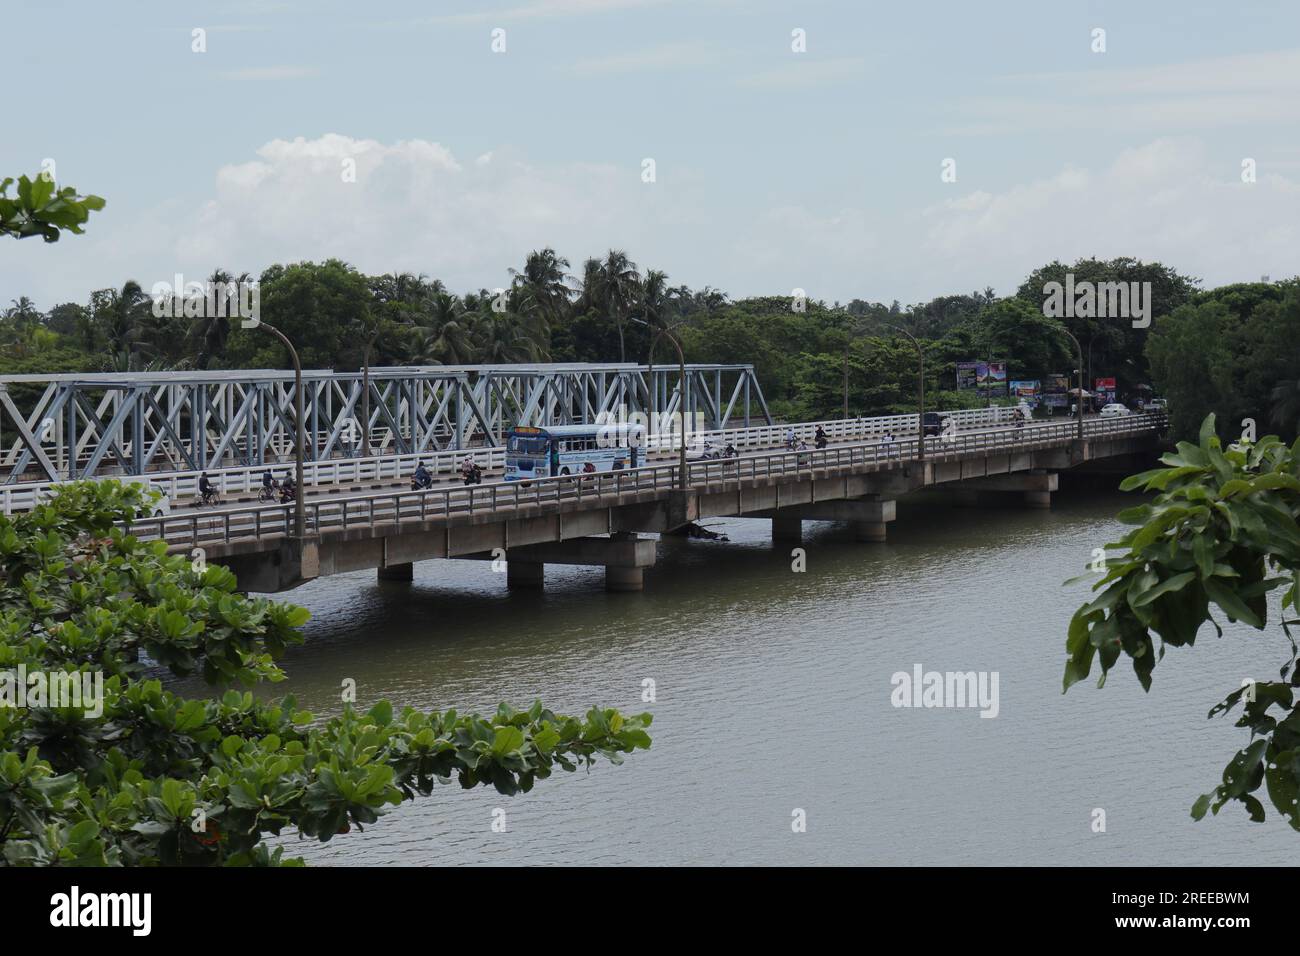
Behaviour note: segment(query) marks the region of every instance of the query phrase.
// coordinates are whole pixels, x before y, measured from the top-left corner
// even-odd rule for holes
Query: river
[[[337,712],[343,679],[354,678],[362,708],[381,698],[418,707],[493,710],[500,699],[526,707],[537,696],[557,712],[582,712],[593,704],[654,713],[653,748],[630,756],[625,764],[557,775],[515,798],[449,785],[327,845],[287,840],[290,851],[317,865],[617,864],[1280,865],[1294,860],[1294,835],[1270,807],[1267,824],[1251,824],[1236,803],[1198,824],[1188,814],[1195,798],[1213,787],[1246,733],[1206,712],[1244,677],[1270,678],[1287,656],[1281,629],[1232,628],[1221,641],[1207,628],[1194,649],[1169,649],[1148,695],[1125,666],[1101,690],[1087,682],[1060,693],[1066,623],[1088,587],[1061,583],[1084,569],[1092,551],[1123,533],[1113,516],[1133,499],[1114,492],[1057,493],[1053,511],[960,509],[934,501],[901,504],[887,544],[858,544],[841,525],[805,523],[806,572],[792,572],[789,547],[774,550],[767,521],[737,519],[713,523],[731,542],[663,540],[643,594],[605,594],[601,569],[548,566],[545,593],[510,592],[487,562],[433,561],[418,564],[414,585],[377,583],[373,571],[324,579],[283,596],[312,609],[306,644],[285,657],[289,681],[276,687],[319,715]],[[977,709],[893,707],[891,676],[923,670],[997,672],[998,716],[983,719]],[[654,680],[655,703],[641,702],[645,679]],[[802,810],[807,829],[795,833],[795,813]]]

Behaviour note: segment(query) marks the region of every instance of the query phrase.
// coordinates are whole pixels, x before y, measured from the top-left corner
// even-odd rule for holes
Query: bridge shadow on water
[[[1057,536],[1100,512],[1113,514],[1123,500],[1112,494],[1060,495],[1053,511],[957,507],[941,494],[901,501],[886,543],[857,543],[847,525],[805,521],[802,542],[774,544],[768,519],[711,519],[704,525],[731,538],[728,542],[661,536],[655,566],[647,571],[643,593],[606,593],[603,569],[548,565],[542,591],[507,590],[504,575],[485,561],[428,561],[416,565],[414,583],[378,582],[370,571],[325,578],[277,597],[311,609],[304,646],[291,649],[282,663],[292,680],[265,690],[269,696],[290,692],[328,712],[336,710],[340,676],[363,675],[410,702],[456,699],[494,674],[490,684],[503,688],[530,674],[539,674],[538,695],[584,671],[598,671],[620,656],[642,660],[752,656],[785,643],[806,641],[820,633],[853,633],[868,641],[882,639],[901,615],[933,616],[934,603],[950,598],[949,584],[973,565],[1004,565],[1007,576],[1016,575],[1015,553]],[[1086,550],[1079,565],[1061,568],[1059,580],[1079,572]],[[494,706],[497,697],[489,690],[478,706]]]

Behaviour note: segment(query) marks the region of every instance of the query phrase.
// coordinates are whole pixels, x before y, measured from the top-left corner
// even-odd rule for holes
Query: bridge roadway
[[[474,458],[489,478],[504,472],[504,450],[499,447],[479,447],[415,454],[307,461],[303,468],[307,499],[344,496],[409,488],[410,476],[419,462],[425,463],[440,484],[458,482],[454,470],[467,454]],[[753,449],[771,450],[781,446],[786,431],[791,428],[811,444],[817,426],[821,426],[835,442],[866,441],[883,436],[887,432],[902,437],[916,434],[916,414],[722,429],[697,433],[691,437],[707,440],[722,448],[730,442],[743,451]],[[293,463],[269,464],[206,470],[225,507],[256,504],[264,470],[270,469],[278,479],[291,472]],[[145,476],[170,500],[172,510],[198,507],[199,471],[153,471]],[[0,486],[0,512],[11,513],[29,509],[61,482],[30,482]],[[1013,409],[1001,407],[943,412],[959,430],[992,426],[1008,420]],[[649,461],[676,460],[676,452],[656,453],[652,448]]]
[[[763,451],[736,459],[690,462],[684,482],[678,464],[654,464],[632,470],[521,483],[496,481],[476,486],[332,497],[305,502],[306,535],[294,536],[294,508],[274,504],[135,521],[131,530],[143,538],[164,538],[173,552],[202,553],[207,560],[230,566],[247,591],[276,592],[325,576],[375,567],[382,579],[411,580],[415,561],[439,558],[505,559],[509,587],[540,587],[546,563],[604,565],[609,590],[641,590],[644,570],[655,561],[655,541],[639,535],[667,532],[709,516],[741,516],[771,519],[774,539],[797,543],[804,519],[850,522],[859,540],[883,542],[899,496],[929,487],[947,486],[968,494],[991,492],[1012,493],[1028,507],[1049,507],[1059,472],[1091,462],[1152,454],[1166,429],[1163,414],[1087,421],[1081,442],[1074,421],[1015,427],[983,428],[927,441],[923,460],[916,440],[849,442],[803,452]]]

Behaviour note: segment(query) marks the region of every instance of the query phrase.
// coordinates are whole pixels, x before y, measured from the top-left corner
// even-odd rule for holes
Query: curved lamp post
[[[363,417],[362,428],[362,457],[368,457],[370,453],[370,407],[369,403],[370,393],[370,356],[371,350],[380,332],[377,328],[371,335],[366,344],[363,351],[362,412]]]
[[[925,364],[923,349],[919,341],[912,333],[900,327],[887,324],[887,327],[895,330],[901,333],[911,340],[917,351],[919,360],[918,371],[918,458],[923,461],[925,457],[924,413],[925,399],[924,386]]]
[[[666,336],[675,348],[679,359],[679,387],[681,402],[681,419],[682,425],[679,446],[679,484],[682,489],[687,488],[687,477],[686,432],[687,426],[686,411],[686,398],[687,394],[684,355],[680,342],[667,326],[657,332],[652,340],[647,361],[648,383],[651,391],[650,400],[651,409],[653,412],[654,398],[653,359],[656,346],[660,338]]]
[[[1083,384],[1084,368],[1083,352],[1080,344],[1076,337],[1066,328],[1062,325],[1060,329],[1071,341],[1075,346],[1078,365],[1077,371],[1078,375],[1078,391],[1076,407],[1077,415],[1077,438],[1081,443],[1084,437],[1083,402],[1084,388]]]
[[[298,353],[286,336],[275,327],[263,321],[258,324],[272,333],[282,342],[289,352],[294,366],[295,378],[295,417],[296,421],[295,448],[295,536],[300,539],[305,538],[305,524],[303,470],[303,461],[305,442],[305,430],[302,382],[302,369]]]

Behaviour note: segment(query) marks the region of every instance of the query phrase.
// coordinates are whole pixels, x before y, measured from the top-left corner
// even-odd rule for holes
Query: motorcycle
[[[279,500],[280,504],[287,504],[296,501],[296,487],[289,485],[281,486]]]
[[[463,467],[461,470],[462,481],[465,486],[480,484],[482,483],[482,468],[476,463],[467,467]]]
[[[426,476],[422,478],[417,475],[413,475],[411,479],[410,486],[412,491],[427,490],[432,487],[433,482],[431,476]]]

